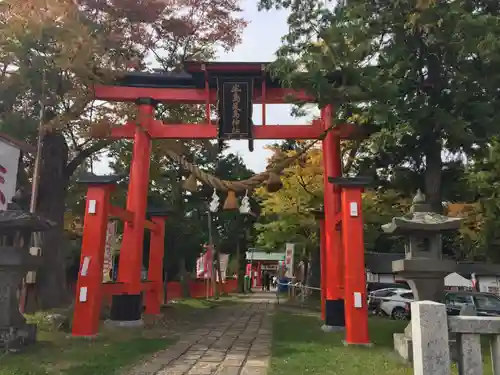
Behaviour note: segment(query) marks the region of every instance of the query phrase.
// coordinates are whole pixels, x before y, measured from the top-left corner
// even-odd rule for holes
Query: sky
[[[272,62],[275,58],[275,53],[281,44],[281,37],[287,33],[287,11],[280,11],[258,12],[257,7],[258,0],[242,0],[242,7],[243,11],[242,16],[249,24],[244,31],[241,44],[232,51],[225,53],[221,51],[218,55],[218,61],[259,62]],[[271,140],[255,140],[254,145],[254,152],[249,152],[247,140],[229,142],[230,148],[225,152],[240,154],[247,167],[257,173],[265,170],[270,152],[264,149],[265,144],[275,143]],[[266,124],[308,124],[308,118],[295,118],[290,115],[291,105],[266,105]],[[112,173],[108,166],[109,160],[105,157],[99,163],[94,164],[94,171],[98,174]],[[261,106],[254,105],[254,123],[259,126],[262,122]]]

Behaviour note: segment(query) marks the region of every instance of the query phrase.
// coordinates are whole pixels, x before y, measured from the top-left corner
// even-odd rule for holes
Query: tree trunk
[[[425,153],[426,162],[425,179],[425,191],[427,203],[429,203],[433,211],[433,212],[442,213],[442,191],[441,187],[442,183],[442,167],[443,165],[441,155],[442,147],[438,138],[434,134],[426,140]]]
[[[442,213],[443,209],[442,204],[442,169],[443,165],[441,156],[442,146],[441,126],[436,122],[436,114],[432,113],[422,125],[424,130],[422,141],[426,164],[425,179],[425,191],[427,203],[430,204],[432,211],[438,213]],[[427,56],[427,60],[428,78],[426,82],[430,108],[439,108],[440,102],[440,97],[446,81],[446,74],[443,70],[443,65],[441,59],[441,50],[427,46],[424,41],[424,37],[419,34],[419,41],[421,44],[421,52]],[[425,69],[422,65],[421,70]]]
[[[314,288],[321,288],[321,273],[320,254],[320,250],[319,246],[315,246],[311,253],[311,257],[310,255],[311,260],[310,271],[308,274],[307,285]],[[319,298],[320,294],[318,290],[313,290],[312,295]]]
[[[37,208],[37,213],[46,218],[56,223],[55,227],[50,231],[43,233],[41,245],[42,251],[42,266],[38,269],[35,290],[37,301],[37,308],[44,310],[63,306],[70,301],[66,283],[66,259],[63,247],[64,237],[64,224],[65,202],[68,186],[68,177],[66,173],[66,169],[68,158],[68,148],[63,135],[57,132],[49,132],[44,136]]]

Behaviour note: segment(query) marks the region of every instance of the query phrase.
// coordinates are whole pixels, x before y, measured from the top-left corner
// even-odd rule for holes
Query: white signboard
[[[294,254],[295,244],[291,243],[287,243],[285,247],[285,277],[290,278],[294,277],[293,276],[294,264]]]
[[[112,280],[110,274],[113,266],[113,262],[112,253],[113,246],[116,240],[117,226],[117,221],[109,221],[107,227],[105,247],[104,255],[103,272],[103,281],[108,282]]]
[[[226,274],[229,261],[229,254],[221,254],[223,253],[219,254],[220,263],[221,275],[223,281],[227,280],[226,279]],[[218,273],[217,275],[217,280],[218,278]]]
[[[277,271],[278,269],[278,265],[262,265],[261,269],[263,270],[272,271]]]
[[[20,153],[19,149],[7,143],[0,140],[0,211],[6,210],[8,203],[10,203],[15,194],[17,175]]]

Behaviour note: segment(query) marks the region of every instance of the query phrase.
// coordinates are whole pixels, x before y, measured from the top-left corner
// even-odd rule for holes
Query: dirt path
[[[125,375],[266,375],[271,353],[272,323],[271,316],[274,310],[275,296],[269,293],[257,293],[233,306],[227,306],[218,308],[212,319],[204,324],[202,328],[197,328],[182,336],[176,344],[158,353],[148,361],[128,371]]]

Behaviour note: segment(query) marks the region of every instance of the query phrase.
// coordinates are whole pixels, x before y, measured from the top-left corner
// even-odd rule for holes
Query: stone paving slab
[[[183,335],[181,339],[171,347],[155,354],[149,361],[138,366],[127,372],[126,375],[266,375],[270,360],[272,333],[272,323],[271,319],[274,309],[275,298],[274,294],[262,293],[256,293],[251,302],[229,307],[221,307],[217,318],[203,327]]]
[[[266,375],[267,373],[267,368],[261,367],[253,367],[247,366],[245,365],[241,370],[240,375]]]

